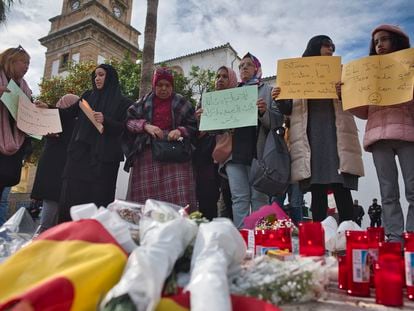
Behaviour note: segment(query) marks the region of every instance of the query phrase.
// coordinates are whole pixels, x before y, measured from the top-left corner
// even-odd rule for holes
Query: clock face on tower
[[[75,0],[71,2],[71,6],[72,10],[77,10],[80,6],[80,2],[81,1]]]
[[[120,18],[122,14],[122,13],[121,9],[117,6],[115,6],[117,5],[113,6],[113,14],[116,16],[114,17]]]

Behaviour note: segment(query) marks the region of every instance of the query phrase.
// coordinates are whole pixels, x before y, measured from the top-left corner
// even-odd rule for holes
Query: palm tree
[[[15,0],[0,0],[0,24],[4,23],[6,20],[6,13],[10,8],[14,1]]]
[[[153,70],[155,49],[155,45],[157,25],[157,18],[158,0],[147,0],[147,9],[145,29],[144,36],[144,45],[142,59],[141,77],[140,88],[140,96],[144,95],[151,91],[151,81]]]

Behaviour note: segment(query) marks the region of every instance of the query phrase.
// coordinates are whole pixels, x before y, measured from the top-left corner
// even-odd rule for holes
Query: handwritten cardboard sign
[[[104,128],[102,124],[97,122],[94,117],[93,114],[94,112],[87,101],[84,99],[82,99],[79,105],[79,106],[83,112],[84,112],[87,117],[101,134],[103,133]]]
[[[17,127],[22,131],[28,134],[37,135],[43,136],[49,134],[62,132],[61,120],[59,114],[58,109],[47,109],[39,108],[34,105],[29,101],[27,97],[19,96],[19,101],[17,115]]]
[[[337,56],[318,56],[316,57],[307,57],[287,59],[278,60],[277,67],[277,78],[276,85],[282,89],[278,99],[296,99],[337,98],[335,84],[340,81],[341,75],[341,57]]]
[[[253,86],[247,86],[219,91],[204,93],[202,99],[203,112],[201,116],[199,129],[203,131],[236,128],[257,125],[258,111],[256,104],[258,97],[258,91],[257,84]]]
[[[361,106],[372,105],[387,106],[407,102],[413,98],[414,70],[414,48],[413,48],[383,55],[377,55],[366,57],[356,60],[344,65],[342,75],[342,97],[343,107],[345,110]]]

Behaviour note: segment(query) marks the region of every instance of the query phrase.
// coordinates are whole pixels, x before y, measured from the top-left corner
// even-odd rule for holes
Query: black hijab
[[[324,43],[326,43],[333,44],[331,38],[325,35],[319,35],[311,38],[308,43],[306,48],[302,56],[302,57],[313,56],[321,56],[320,51],[323,44]],[[333,46],[333,51],[335,51],[335,49]]]
[[[111,65],[105,64],[101,64],[92,72],[91,77],[93,89],[84,93],[83,98],[88,101],[91,108],[95,111],[103,113],[104,117],[111,118],[116,112],[119,107],[118,106],[122,98],[117,71]],[[98,137],[101,136],[96,129],[83,112],[81,112],[79,116],[79,128],[75,140],[84,142],[90,145],[96,144]],[[105,70],[106,74],[104,84],[102,89],[97,89],[95,81],[96,76],[95,72],[97,68],[101,68]]]

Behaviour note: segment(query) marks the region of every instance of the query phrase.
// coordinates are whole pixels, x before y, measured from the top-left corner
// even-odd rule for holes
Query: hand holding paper
[[[92,110],[92,109],[89,104],[85,99],[82,99],[79,105],[79,106],[83,112],[84,112],[87,117],[101,134],[102,134],[104,129],[103,125],[96,120],[95,115],[96,112]],[[102,123],[103,121],[103,114],[102,116]]]

